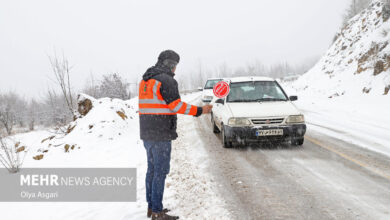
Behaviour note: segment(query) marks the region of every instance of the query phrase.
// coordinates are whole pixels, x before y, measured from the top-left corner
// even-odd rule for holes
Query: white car
[[[211,118],[214,133],[222,133],[223,146],[227,148],[232,146],[233,142],[246,145],[247,143],[254,142],[268,141],[283,142],[289,141],[293,145],[302,145],[304,141],[304,135],[306,131],[306,126],[303,115],[292,102],[298,99],[297,95],[288,97],[278,82],[271,78],[265,77],[238,77],[227,80],[230,86],[230,91],[227,97],[222,99],[214,98],[211,103],[213,107]]]
[[[207,80],[204,87],[200,89],[203,91],[202,94],[202,102],[205,103],[210,103],[214,97],[213,92],[213,88],[216,83],[223,80],[222,78],[211,78]]]

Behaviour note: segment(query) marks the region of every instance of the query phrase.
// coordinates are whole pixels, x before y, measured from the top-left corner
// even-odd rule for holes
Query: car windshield
[[[216,79],[214,80],[208,80],[205,85],[204,89],[213,89],[214,85],[223,79]]]
[[[288,100],[285,94],[279,85],[279,84],[274,81],[257,81],[253,82],[248,82],[230,83],[230,91],[227,97],[227,102],[254,102],[275,101],[286,101]]]

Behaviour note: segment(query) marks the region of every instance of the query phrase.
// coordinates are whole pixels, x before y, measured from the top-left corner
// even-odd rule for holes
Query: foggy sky
[[[324,53],[331,43],[332,38],[341,25],[343,13],[350,0],[242,0],[238,1],[218,0],[140,0],[136,1],[126,0],[68,0],[64,1],[50,0],[0,0],[0,92],[12,90],[28,97],[42,97],[46,89],[54,86],[48,78],[52,74],[48,56],[57,53],[66,55],[73,67],[71,76],[75,89],[80,89],[91,73],[97,78],[106,73],[118,72],[130,81],[138,79],[146,69],[155,63],[159,52],[165,49],[175,49],[181,56],[181,60],[176,74],[188,74],[200,62],[210,70],[223,63],[233,68],[258,60],[266,65],[282,61],[299,63],[313,56],[318,56]]]

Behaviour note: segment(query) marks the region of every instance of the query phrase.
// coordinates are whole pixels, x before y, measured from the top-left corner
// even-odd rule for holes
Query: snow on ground
[[[195,131],[196,127],[192,116],[179,115],[178,124],[178,128],[179,138],[173,144],[174,149],[172,154],[174,171],[170,175],[167,185],[176,192],[173,196],[175,199],[169,200],[168,207],[177,207],[179,216],[186,216],[186,219],[231,219],[230,213],[225,209],[226,205],[224,199],[217,193],[218,189],[217,183],[213,179],[208,170],[210,162],[202,142],[198,137]],[[186,97],[186,101],[191,103],[191,100],[198,102],[200,93],[196,93]],[[187,182],[185,184],[175,184],[175,183]],[[198,204],[194,206],[188,206],[188,204]]]
[[[27,203],[0,203],[1,219],[10,220],[31,219],[50,220],[54,219],[58,220],[65,219],[79,220],[136,219],[146,219],[146,203],[144,182],[146,170],[146,154],[142,142],[139,138],[139,123],[137,111],[137,99],[125,101],[105,98],[97,100],[91,98],[94,107],[87,115],[71,123],[68,127],[72,131],[66,135],[53,135],[53,131],[43,130],[20,134],[13,136],[14,139],[29,147],[23,167],[137,167],[137,202],[129,203],[89,203],[55,202],[45,203],[39,202]],[[202,154],[201,149],[194,147],[196,143],[191,144],[177,140],[173,145],[171,167],[171,172],[167,179],[167,185],[164,198],[165,206],[174,210],[171,214],[178,214],[183,219],[221,219],[221,213],[227,213],[223,208],[223,200],[216,195],[211,177],[204,172],[208,171],[201,166],[206,160],[200,160],[198,156]],[[200,96],[199,92],[182,97],[186,100],[190,101]],[[43,155],[43,159],[37,160],[32,158],[38,155]],[[44,141],[48,136],[53,138]],[[179,121],[186,119],[181,117]]]
[[[326,134],[374,151],[390,156],[390,119],[389,115],[390,103],[390,97],[381,95],[345,95],[332,98],[324,97],[319,94],[312,91],[308,92],[304,90],[300,90],[295,88],[293,83],[284,83],[283,86],[287,91],[288,95],[298,95],[299,99],[295,104],[304,114],[308,127],[308,131],[312,130]]]

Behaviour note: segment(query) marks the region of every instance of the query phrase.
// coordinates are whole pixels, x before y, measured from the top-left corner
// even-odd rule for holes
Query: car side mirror
[[[198,91],[203,91],[203,87],[198,87]]]
[[[290,96],[289,99],[291,101],[297,101],[298,100],[298,96]]]
[[[224,99],[218,99],[214,102],[216,103],[224,105]]]

